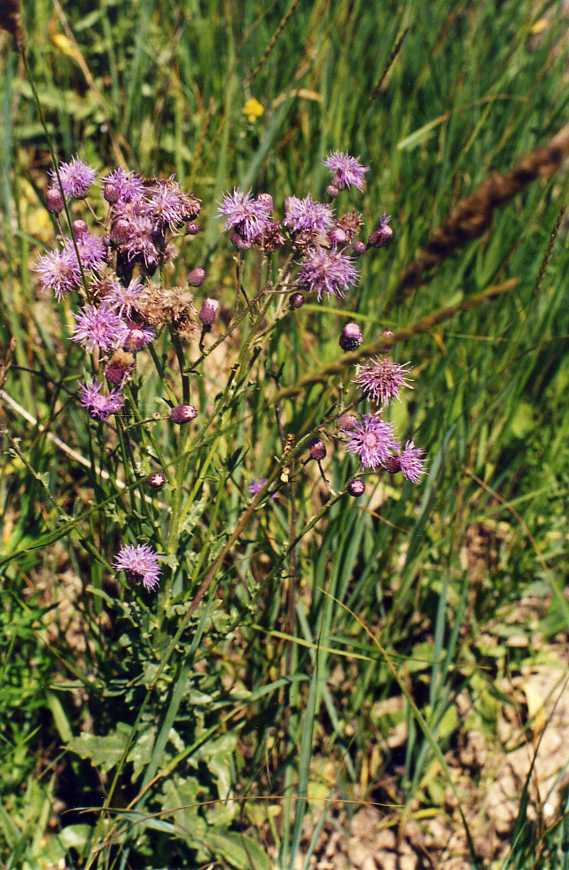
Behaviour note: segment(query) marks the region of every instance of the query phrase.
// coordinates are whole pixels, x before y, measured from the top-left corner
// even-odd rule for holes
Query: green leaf
[[[97,736],[92,734],[82,733],[79,737],[73,738],[67,743],[67,748],[81,757],[90,761],[94,767],[104,772],[109,772],[120,760],[126,750],[130,732],[130,727],[124,723],[119,723],[115,731],[105,736]]]
[[[268,857],[261,848],[251,837],[237,833],[228,833],[222,834],[212,831],[207,831],[203,838],[204,843],[215,855],[220,856],[232,867],[242,870],[271,870],[271,864]]]

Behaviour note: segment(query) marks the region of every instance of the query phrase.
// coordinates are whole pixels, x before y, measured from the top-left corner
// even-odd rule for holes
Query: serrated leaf
[[[105,736],[98,736],[91,734],[83,733],[67,742],[67,749],[90,761],[95,768],[103,772],[109,772],[121,759],[127,746],[130,731],[130,727],[124,723],[119,723],[115,731]]]

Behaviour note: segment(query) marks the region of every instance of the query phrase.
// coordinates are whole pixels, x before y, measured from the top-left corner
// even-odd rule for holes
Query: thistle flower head
[[[310,443],[309,448],[309,453],[311,458],[317,461],[321,461],[326,457],[327,453],[326,447],[324,443],[320,438],[316,438]]]
[[[419,483],[425,471],[424,464],[424,450],[416,447],[413,441],[407,441],[404,448],[399,455],[399,459],[400,469],[406,479],[415,484]]]
[[[198,200],[186,194],[176,180],[172,177],[164,181],[155,182],[148,191],[148,205],[156,222],[159,226],[174,230],[186,221],[195,218],[200,210],[200,204]]]
[[[132,353],[136,353],[142,350],[155,339],[156,333],[154,329],[147,324],[142,323],[135,320],[126,320],[126,332],[123,341],[123,345],[126,350]]]
[[[356,282],[358,274],[351,258],[336,251],[329,251],[322,248],[311,251],[302,263],[298,278],[299,285],[315,293],[319,302],[326,295],[333,295],[339,298],[343,298],[348,288]]]
[[[120,390],[112,390],[106,395],[102,392],[103,386],[99,383],[95,381],[90,384],[80,384],[80,402],[89,412],[90,416],[95,419],[105,420],[112,414],[116,413],[122,409],[124,405],[124,397]]]
[[[108,381],[116,386],[120,386],[129,375],[134,367],[135,359],[133,355],[122,350],[116,350],[113,354],[109,362],[105,368],[105,375]]]
[[[127,171],[119,167],[109,174],[103,180],[103,186],[104,196],[107,201],[112,204],[119,202],[125,203],[142,196],[145,188],[143,179],[135,173],[131,171]]]
[[[192,422],[197,416],[198,412],[194,405],[188,404],[182,404],[172,408],[169,414],[169,420],[172,422],[183,425]]]
[[[160,569],[157,554],[151,546],[143,544],[141,545],[128,545],[121,548],[115,558],[114,565],[117,571],[124,571],[129,579],[137,582],[141,582],[145,589],[152,591],[159,585]]]
[[[348,154],[343,152],[331,152],[323,163],[333,174],[332,185],[339,190],[354,187],[361,191],[365,188],[365,175],[369,171],[369,167],[362,165],[359,160]]]
[[[363,494],[365,490],[365,484],[361,479],[355,478],[348,483],[347,487],[347,491],[352,497],[359,498]]]
[[[382,467],[399,448],[399,444],[396,439],[391,424],[374,415],[364,415],[347,433],[349,439],[346,446],[349,452],[359,457],[364,468],[376,469]]]
[[[225,195],[218,210],[219,216],[225,218],[225,231],[233,230],[249,245],[255,243],[263,234],[270,224],[272,209],[272,202],[270,203],[264,198],[254,198],[250,192],[244,192],[236,188],[233,192]]]
[[[110,308],[122,317],[131,317],[140,299],[144,288],[144,284],[140,278],[134,277],[125,288],[119,281],[113,282],[108,288],[107,292],[102,298],[103,304]]]
[[[56,213],[58,213],[62,211],[64,207],[64,200],[58,187],[51,186],[47,191],[46,196],[46,204],[49,211]]]
[[[81,344],[87,350],[92,352],[96,347],[105,353],[124,344],[128,331],[127,325],[115,312],[105,305],[97,306],[88,304],[79,312],[75,316],[75,330],[71,339]]]
[[[146,323],[157,329],[163,326],[168,325],[184,336],[190,336],[195,329],[195,309],[192,295],[187,289],[178,287],[168,288],[157,287],[156,285],[147,285],[137,304],[137,311]]]
[[[58,169],[61,182],[61,186],[65,195],[72,198],[83,198],[96,178],[96,172],[90,167],[77,158],[68,162],[64,162],[59,165]],[[50,175],[53,186],[59,189],[59,182],[55,170],[50,170]]]
[[[317,233],[327,231],[333,224],[333,210],[329,205],[315,201],[309,195],[302,199],[295,196],[288,197],[285,201],[285,214],[284,223],[292,232],[312,232]]]
[[[374,359],[370,362],[358,367],[354,382],[359,386],[366,397],[374,401],[383,407],[399,396],[400,390],[404,387],[409,387],[410,383],[407,379],[407,373],[406,369],[409,363],[401,364],[396,363],[388,356],[382,356]]]
[[[64,250],[70,258],[76,262],[79,269],[75,247],[76,245],[82,268],[89,271],[97,271],[101,269],[105,262],[107,257],[107,247],[103,238],[93,235],[88,232],[76,233],[75,244],[72,239],[68,239],[65,243]]]
[[[64,296],[78,287],[81,279],[79,267],[75,256],[71,257],[65,248],[61,251],[54,251],[40,257],[34,269],[38,274],[42,290],[53,292],[57,300],[61,301]]]

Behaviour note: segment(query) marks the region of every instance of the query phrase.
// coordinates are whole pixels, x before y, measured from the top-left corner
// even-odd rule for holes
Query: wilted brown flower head
[[[163,326],[171,326],[184,337],[189,337],[196,329],[196,311],[193,301],[193,295],[186,289],[181,287],[163,288],[158,286],[148,285],[137,304],[137,311],[146,323],[158,329]]]

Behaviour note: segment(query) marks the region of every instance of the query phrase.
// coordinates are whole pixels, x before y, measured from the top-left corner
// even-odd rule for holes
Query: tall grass
[[[2,63],[0,170],[3,232],[1,272],[4,401],[2,497],[2,721],[0,841],[6,867],[45,867],[62,860],[70,867],[308,867],[326,832],[337,825],[344,837],[359,805],[376,804],[389,827],[446,812],[445,791],[465,800],[449,759],[470,728],[496,743],[504,681],[560,643],[569,626],[564,584],[567,556],[564,508],[568,490],[567,334],[566,172],[535,183],[496,215],[490,231],[439,266],[428,283],[397,302],[398,280],[434,227],[493,170],[504,171],[548,139],[567,121],[566,22],[554,2],[309,2],[271,4],[151,0],[68,4],[31,0],[25,6],[29,66],[47,123],[44,130],[20,56],[8,44]],[[239,330],[205,361],[192,383],[192,400],[211,415],[190,438],[139,422],[162,408],[156,397],[181,398],[176,363],[166,340],[155,348],[161,376],[148,369],[136,393],[139,412],[111,441],[78,407],[75,394],[86,361],[69,340],[70,311],[38,297],[31,266],[55,235],[42,201],[49,162],[48,135],[62,160],[76,154],[104,170],[120,162],[149,176],[173,174],[204,201],[204,232],[181,248],[177,278],[197,264],[208,268],[207,290],[243,313]],[[362,258],[362,281],[343,306],[308,304],[269,329],[236,298],[235,262],[214,213],[222,194],[236,185],[271,191],[280,205],[287,195],[323,194],[328,179],[320,161],[330,149],[347,149],[372,167],[362,207],[370,227],[383,210],[392,213],[396,242],[376,256]],[[397,332],[450,305],[457,314],[395,346],[399,359],[414,361],[415,386],[392,411],[398,429],[428,448],[429,474],[419,489],[374,477],[362,502],[331,496],[313,465],[301,466],[309,437],[319,425],[330,440],[326,471],[333,494],[342,492],[354,466],[331,437],[345,375],[277,396],[338,357],[337,337],[346,319],[358,320],[370,342],[387,329]],[[565,867],[566,810],[532,821],[529,782],[519,788],[519,817],[501,857],[508,867]],[[168,579],[157,600],[146,599],[113,582],[110,560],[127,536],[158,542]],[[500,552],[474,580],[466,544],[474,528],[484,528]],[[486,866],[466,811],[461,822],[464,866]],[[248,498],[248,483],[261,475],[283,485],[278,500]],[[157,496],[144,489],[143,478],[159,464],[165,468],[169,485]],[[239,278],[251,298],[262,278],[251,259]],[[473,307],[461,304],[506,281],[512,289]],[[518,603],[530,595],[539,600],[541,619],[531,624]],[[265,111],[254,123],[242,109],[253,96]],[[467,693],[473,704],[469,720],[461,721],[456,701]],[[388,746],[395,725],[406,728],[404,742]],[[382,701],[400,698],[396,714],[382,714]],[[507,644],[512,622],[526,644]]]

